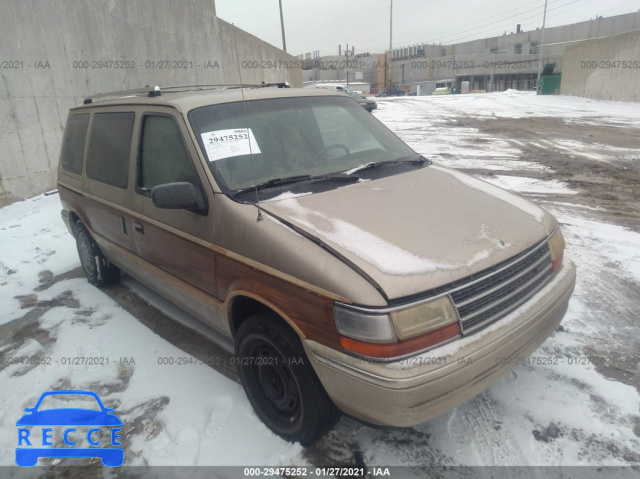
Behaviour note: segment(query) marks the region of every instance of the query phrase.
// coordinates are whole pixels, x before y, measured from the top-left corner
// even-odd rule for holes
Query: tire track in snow
[[[471,461],[486,466],[522,466],[528,463],[510,433],[503,427],[499,418],[503,416],[498,410],[497,406],[488,393],[484,392],[454,410],[447,424],[447,430],[449,434],[456,442],[470,446],[477,461]],[[486,472],[492,477],[513,477],[513,469],[504,471],[504,475],[492,468]],[[531,470],[523,469],[518,471],[518,477],[535,477]]]

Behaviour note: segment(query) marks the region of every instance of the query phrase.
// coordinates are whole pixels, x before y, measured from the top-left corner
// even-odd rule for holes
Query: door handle
[[[133,221],[133,225],[135,232],[139,233],[144,235],[144,228],[142,224],[136,221]]]

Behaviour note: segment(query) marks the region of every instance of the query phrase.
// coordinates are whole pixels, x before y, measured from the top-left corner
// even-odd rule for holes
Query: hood
[[[481,271],[509,258],[547,237],[555,229],[556,221],[549,213],[523,198],[454,170],[434,165],[422,169],[373,181],[366,181],[317,194],[262,203],[262,209],[288,222],[331,247],[372,279],[391,300],[423,292],[455,281]]]

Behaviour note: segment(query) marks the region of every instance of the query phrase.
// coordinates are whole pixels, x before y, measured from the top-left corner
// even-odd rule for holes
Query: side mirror
[[[205,208],[205,203],[199,188],[188,182],[174,182],[155,186],[151,192],[151,198],[155,207],[166,209],[186,209],[200,211]]]

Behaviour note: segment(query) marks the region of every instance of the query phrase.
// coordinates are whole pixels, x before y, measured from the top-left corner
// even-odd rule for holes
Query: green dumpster
[[[554,74],[553,72],[556,66],[556,63],[546,63],[543,69],[537,89],[537,94],[548,95],[555,94],[559,94],[560,90],[561,78],[561,73]]]
[[[548,95],[555,94],[559,94],[560,90],[561,79],[561,75],[551,75],[549,76],[541,76],[539,84],[537,90],[537,94]]]

